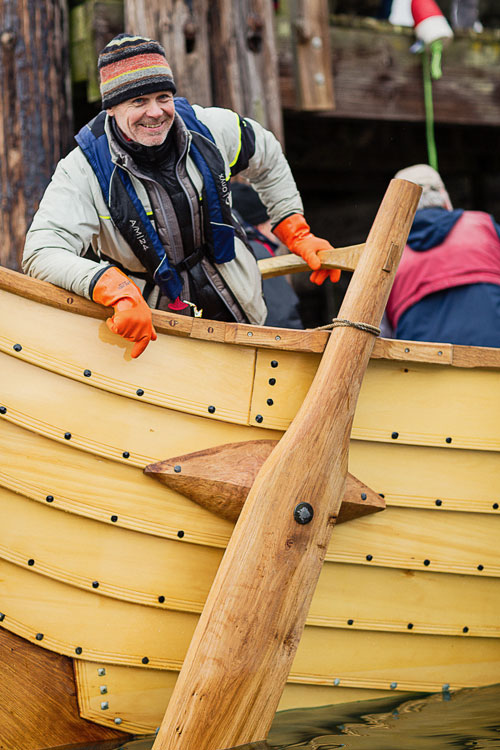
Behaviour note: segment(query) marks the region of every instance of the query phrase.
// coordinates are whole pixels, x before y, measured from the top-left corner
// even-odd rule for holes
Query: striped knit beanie
[[[107,44],[101,52],[98,59],[98,68],[100,75],[100,85],[103,110],[107,109],[129,99],[158,91],[176,91],[171,69],[167,61],[163,47],[156,41],[144,37],[125,34],[119,34]]]

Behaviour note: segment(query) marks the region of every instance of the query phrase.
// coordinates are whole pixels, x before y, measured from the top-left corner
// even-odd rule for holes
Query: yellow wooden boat
[[[299,331],[230,324],[154,312],[158,338],[137,361],[130,358],[130,345],[110,332],[103,321],[110,311],[49,285],[0,268],[0,515],[0,651],[5,673],[0,701],[0,726],[6,750],[46,747],[84,739],[106,739],[154,732],[159,725],[199,615],[234,524],[189,498],[185,487],[175,484],[191,454],[218,455],[222,446],[280,439],[308,391],[330,331]],[[500,561],[497,548],[500,535],[500,350],[378,339],[363,383],[351,435],[349,470],[375,497],[384,496],[387,508],[340,525],[334,534],[280,708],[307,707],[371,698],[486,685],[497,682],[500,671]],[[143,469],[162,461],[171,467],[168,487]],[[350,269],[362,246],[336,251],[335,264]],[[299,259],[291,258],[289,271],[300,268]],[[360,507],[368,492],[360,492]]]

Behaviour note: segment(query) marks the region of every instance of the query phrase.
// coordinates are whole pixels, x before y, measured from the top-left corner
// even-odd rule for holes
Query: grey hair
[[[419,185],[422,187],[422,193],[417,209],[438,207],[452,210],[452,204],[441,177],[437,171],[428,164],[417,164],[398,171],[394,177],[404,179]]]
[[[423,186],[423,191],[420,198],[418,206],[418,210],[426,208],[439,207],[448,208],[451,203],[447,192],[444,188],[440,189],[428,186]]]

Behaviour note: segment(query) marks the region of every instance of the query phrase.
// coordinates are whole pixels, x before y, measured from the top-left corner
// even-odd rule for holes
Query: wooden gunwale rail
[[[323,353],[331,331],[314,329],[284,329],[234,323],[227,323],[200,318],[189,318],[171,313],[154,310],[153,321],[157,331],[164,334],[215,342],[287,351]],[[462,346],[443,343],[420,342],[378,338],[371,358],[431,363],[466,368],[500,368],[500,349],[481,347]],[[0,289],[34,301],[76,314],[102,320],[106,319],[110,313],[109,309],[44,281],[32,278],[0,266]],[[353,270],[364,244],[338,249],[330,253],[325,266],[337,266],[345,270]],[[282,274],[307,270],[306,265],[297,257],[279,256],[270,260],[277,262],[274,267],[267,260],[259,263],[265,277],[277,276],[276,269],[281,264]]]

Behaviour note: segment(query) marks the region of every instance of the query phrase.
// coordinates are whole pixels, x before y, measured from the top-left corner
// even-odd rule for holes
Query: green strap
[[[441,58],[443,45],[441,39],[430,44],[430,56],[425,47],[422,53],[423,67],[424,102],[425,102],[426,132],[429,165],[438,171],[437,151],[435,142],[434,127],[433,97],[432,92],[432,78],[438,79],[442,76],[441,65]]]

